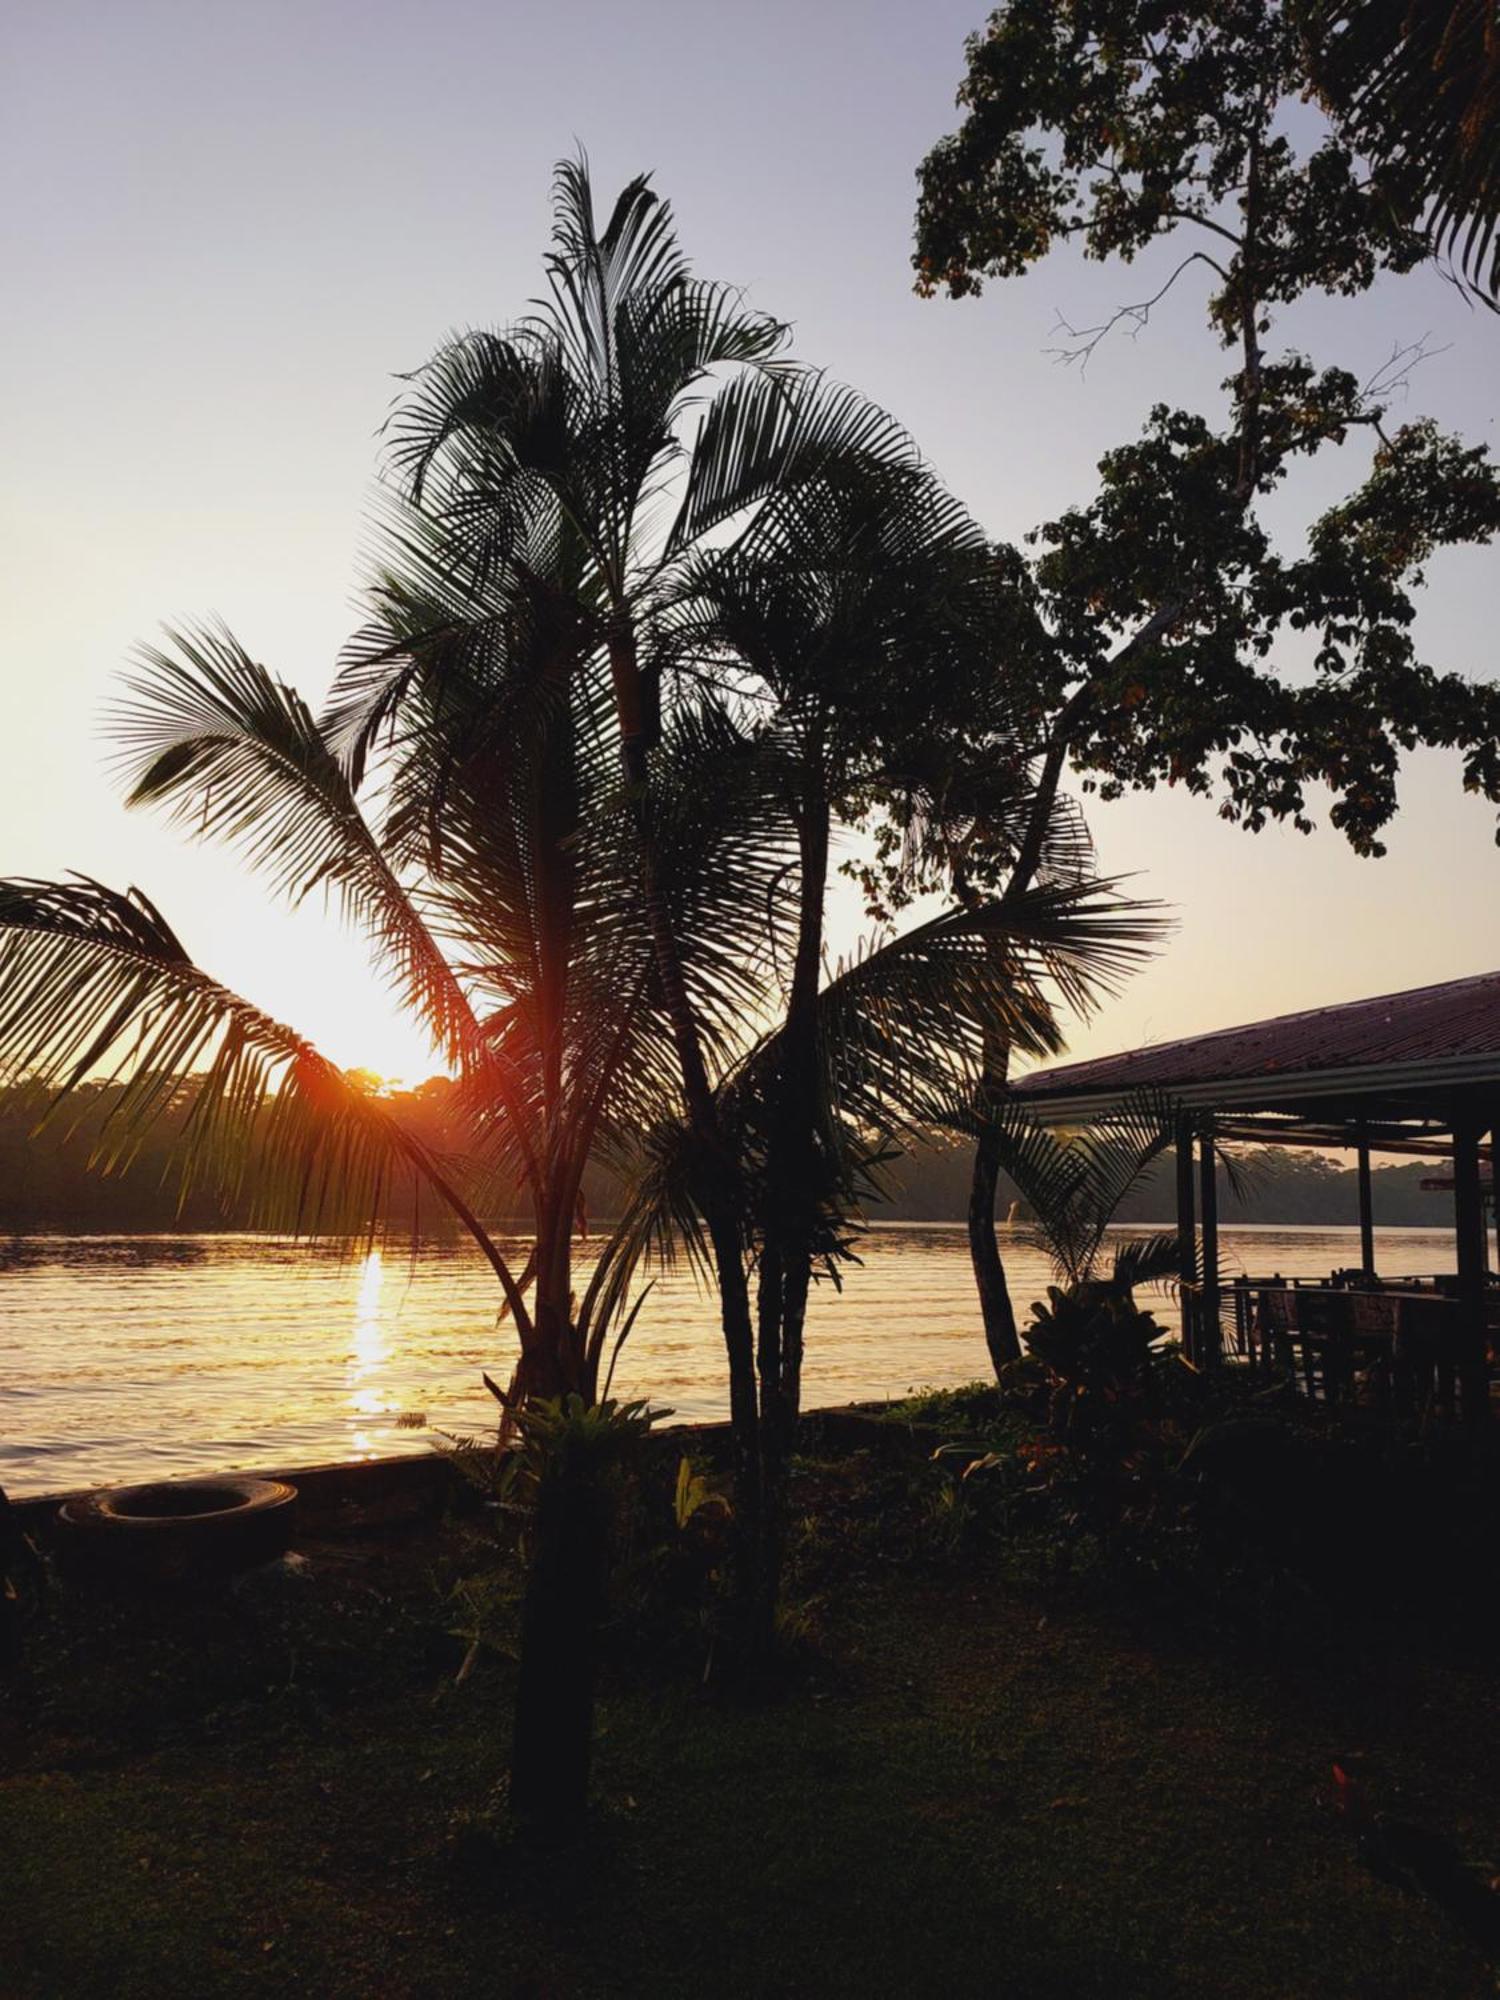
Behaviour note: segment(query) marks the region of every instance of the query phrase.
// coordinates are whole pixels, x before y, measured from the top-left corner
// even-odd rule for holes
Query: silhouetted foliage
[[[1474,293],[1492,306],[1500,304],[1500,11],[1493,0],[1300,0],[1294,11],[1307,40],[1310,74],[1324,102],[1357,150],[1375,163],[1382,187],[1413,209],[1439,252],[1455,257]]]
[[[1372,167],[1346,134],[1304,106],[1313,85],[1297,10],[1251,0],[1179,9],[1144,0],[1009,0],[967,44],[960,124],[922,163],[915,260],[920,292],[961,298],[1032,269],[1060,242],[1076,241],[1088,257],[1128,265],[1163,248],[1176,259],[1143,282],[1141,293],[1087,327],[1063,326],[1057,358],[1081,367],[1116,331],[1142,332],[1166,294],[1201,279],[1203,324],[1230,365],[1218,414],[1157,403],[1138,438],[1105,454],[1093,498],[1038,526],[1025,545],[996,551],[1012,582],[1046,755],[1040,805],[1071,769],[1082,789],[1109,799],[1166,783],[1217,801],[1220,817],[1254,831],[1281,820],[1309,833],[1324,792],[1329,820],[1360,854],[1380,855],[1404,756],[1423,744],[1457,751],[1465,787],[1500,804],[1500,690],[1493,681],[1435,667],[1420,657],[1412,632],[1427,564],[1442,549],[1488,544],[1500,526],[1500,482],[1487,448],[1444,433],[1428,418],[1390,419],[1426,348],[1398,344],[1375,371],[1265,347],[1278,310],[1319,294],[1361,298],[1382,274],[1407,274],[1431,254],[1420,176],[1386,153]],[[992,1227],[997,1167],[986,1115],[1006,1076],[1010,1052],[997,1042],[989,1088],[975,1105],[976,1154],[969,1212],[976,1270],[990,1346],[1015,1346],[1014,1320]],[[1342,451],[1354,456],[1344,493],[1290,534],[1293,476]],[[1042,859],[1042,818],[1008,871],[1011,889],[1025,891]]]

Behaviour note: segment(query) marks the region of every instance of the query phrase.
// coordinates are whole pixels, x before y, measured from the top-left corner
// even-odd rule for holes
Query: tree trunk
[[[549,1841],[568,1839],[579,1830],[586,1810],[601,1626],[604,1606],[610,1519],[608,1488],[594,1468],[564,1458],[542,1474],[533,1524],[533,1547],[524,1599],[511,1766],[511,1807],[520,1825],[533,1837]]]
[[[528,1359],[525,1377],[526,1394],[544,1399],[586,1389],[578,1370],[578,1345],[571,1335],[571,1216],[561,1216],[539,1203],[535,1223],[537,1254],[533,1318],[534,1326],[533,1351]]]
[[[804,1251],[789,1263],[783,1286],[782,1380],[783,1399],[789,1424],[794,1427],[801,1410],[800,1391],[806,1309],[811,1277],[811,1257]]]
[[[968,1232],[971,1256],[981,1307],[985,1341],[998,1380],[1003,1366],[1019,1359],[1021,1352],[1012,1301],[996,1232],[995,1206],[999,1169],[998,1153],[992,1128],[983,1130],[975,1151],[968,1215]]]
[[[785,1294],[782,1247],[776,1235],[768,1234],[761,1254],[758,1277],[757,1315],[758,1319],[757,1363],[760,1399],[760,1418],[763,1428],[771,1428],[782,1391],[784,1360],[782,1337]]]
[[[764,1658],[771,1654],[783,1554],[786,1471],[799,1411],[802,1344],[818,1193],[819,1030],[818,1009],[829,842],[829,814],[820,778],[812,779],[798,813],[800,877],[798,931],[791,984],[771,1088],[774,1094],[767,1156],[761,1275],[759,1352],[762,1476],[761,1556],[755,1631],[755,1650]],[[805,751],[814,767],[821,753],[815,738]]]

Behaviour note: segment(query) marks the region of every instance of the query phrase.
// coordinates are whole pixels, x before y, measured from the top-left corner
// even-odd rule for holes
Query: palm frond
[[[61,1101],[82,1079],[107,1066],[120,1086],[97,1150],[96,1164],[108,1171],[127,1167],[149,1130],[166,1121],[172,1130],[181,1191],[205,1185],[226,1204],[248,1193],[258,1225],[349,1235],[380,1225],[398,1182],[415,1176],[431,1187],[479,1241],[506,1285],[510,1274],[442,1165],[379,1103],[367,1096],[303,1038],[200,970],[161,914],[137,889],[120,893],[83,876],[60,882],[8,879],[0,887],[0,1077],[38,1079]]]
[[[854,390],[828,381],[820,372],[800,368],[761,369],[740,374],[717,391],[699,421],[690,449],[688,481],[667,544],[668,555],[677,555],[776,492],[788,493],[807,486],[837,464],[853,462],[914,470],[920,462],[911,436],[884,410]]]
[[[1144,1285],[1176,1279],[1181,1272],[1182,1244],[1176,1233],[1158,1233],[1145,1238],[1133,1239],[1121,1245],[1114,1251],[1111,1270],[1111,1282],[1118,1289],[1131,1292]]]
[[[130,806],[157,806],[197,838],[223,840],[295,903],[322,887],[337,896],[348,915],[365,929],[404,1001],[413,1006],[447,1060],[476,1059],[480,1040],[471,1002],[364,818],[348,778],[300,695],[252,660],[226,629],[172,632],[172,650],[146,649],[112,718]]]
[[[1425,226],[1437,249],[1456,255],[1477,297],[1500,310],[1500,17],[1492,0],[1302,0],[1300,15],[1309,34],[1311,70],[1318,88],[1355,143],[1408,199],[1409,189],[1425,212]]]
[[[1091,1279],[1109,1227],[1124,1198],[1150,1173],[1158,1157],[1177,1135],[1180,1114],[1175,1102],[1155,1091],[1143,1091],[1127,1097],[1110,1117],[1077,1130],[1059,1132],[1042,1125],[1024,1099],[1010,1096],[987,1105],[988,1129],[1000,1164],[1034,1212],[1037,1227],[1059,1274],[1075,1285]],[[1175,1270],[1176,1236],[1149,1240],[1172,1243]]]
[[[847,1115],[884,1129],[950,1127],[970,1117],[997,1036],[1016,1050],[1040,1056],[1059,1052],[1063,1042],[1056,1005],[1085,1016],[1151,953],[1160,935],[1161,918],[1154,908],[1122,897],[1112,882],[1090,882],[1080,885],[1039,885],[1013,902],[954,908],[888,942],[839,972],[820,995],[820,1027],[834,1098]]]

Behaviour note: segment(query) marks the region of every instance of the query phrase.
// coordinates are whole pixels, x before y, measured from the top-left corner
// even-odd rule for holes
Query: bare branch
[[[1387,399],[1396,393],[1405,396],[1409,389],[1411,376],[1417,367],[1426,361],[1450,351],[1451,343],[1440,347],[1429,347],[1430,334],[1425,334],[1412,342],[1394,344],[1390,355],[1360,388],[1360,401],[1370,404]]]
[[[1205,264],[1227,283],[1228,275],[1219,263],[1205,252],[1195,251],[1182,260],[1155,294],[1146,300],[1121,306],[1104,322],[1094,327],[1076,328],[1059,312],[1053,331],[1062,331],[1075,346],[1044,349],[1065,367],[1080,363],[1079,373],[1084,373],[1095,350],[1116,327],[1123,323],[1129,327],[1129,338],[1135,339],[1149,323],[1152,310],[1162,301],[1185,271],[1196,262]]]

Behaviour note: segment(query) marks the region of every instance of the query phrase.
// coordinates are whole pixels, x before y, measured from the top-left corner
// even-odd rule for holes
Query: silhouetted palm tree
[[[988,865],[1008,835],[1013,846],[1033,807],[1029,752],[996,612],[994,570],[985,537],[888,418],[879,453],[851,453],[783,486],[732,550],[707,554],[689,571],[675,640],[695,657],[736,669],[771,696],[775,721],[767,736],[782,812],[796,835],[796,919],[779,1025],[727,1082],[725,1096],[748,1151],[758,1254],[758,1365],[763,1416],[782,1440],[798,1406],[807,1288],[816,1263],[835,1273],[873,1154],[949,1121],[988,1040],[999,1034],[1030,1055],[1059,1047],[1052,1001],[1059,989],[1081,1006],[1126,963],[1143,935],[1088,875],[1086,844],[1065,884],[1055,868],[1041,890],[1001,914],[971,882],[935,923],[884,937],[829,983],[824,958],[831,843],[869,808],[898,804],[907,839],[945,848],[948,878],[964,873],[957,849],[973,850],[979,812]]]
[[[253,1191],[257,1221],[345,1232],[374,1227],[396,1172],[414,1173],[468,1230],[493,1267],[521,1342],[520,1390],[550,1399],[559,1476],[544,1481],[528,1594],[513,1762],[514,1801],[523,1818],[569,1822],[582,1810],[587,1777],[595,1646],[605,1578],[607,1468],[617,1427],[623,1441],[640,1428],[633,1412],[596,1408],[606,1336],[631,1324],[627,1293],[644,1238],[625,1230],[607,1238],[580,1300],[572,1292],[571,1249],[585,1166],[600,1158],[627,1172],[643,1132],[670,1110],[676,1073],[649,936],[636,911],[630,820],[618,811],[608,680],[543,623],[473,617],[478,580],[444,563],[443,602],[378,589],[373,624],[409,679],[400,719],[377,759],[379,819],[362,810],[350,769],[302,702],[222,632],[186,633],[147,657],[118,720],[132,802],[160,804],[194,835],[226,840],[295,902],[322,887],[366,927],[379,958],[453,1067],[472,1136],[467,1160],[439,1162],[394,1115],[310,1046],[199,969],[148,900],[88,882],[0,884],[0,1047],[9,1069],[41,1076],[62,1095],[102,1064],[119,1063],[124,1085],[105,1128],[105,1163],[122,1164],[152,1127],[174,1130],[184,1178]],[[513,1270],[480,1217],[519,1186],[532,1211],[533,1242],[525,1269]],[[711,838],[724,813],[668,859],[724,888],[738,879],[732,859],[715,866]],[[689,776],[695,746],[672,733],[663,754]],[[733,791],[699,777],[694,793],[723,807]],[[407,560],[427,525],[410,515],[401,522]]]
[[[763,1456],[747,1266],[759,1255],[761,1392],[775,1411],[793,1405],[808,1269],[816,1245],[839,1239],[836,1148],[817,1146],[819,1068],[835,1049],[848,1079],[856,1053],[866,1081],[840,1114],[847,1132],[917,1115],[901,1098],[950,1092],[965,1069],[967,1025],[981,1014],[1029,1046],[1056,1046],[1033,952],[1053,950],[1079,990],[1088,982],[1078,941],[1109,956],[1103,912],[1094,906],[1068,939],[1062,910],[962,911],[820,988],[829,829],[891,745],[958,693],[950,675],[959,631],[944,594],[973,588],[987,561],[982,536],[922,468],[909,439],[882,411],[783,358],[784,329],[688,273],[666,208],[637,180],[598,228],[585,168],[559,167],[549,295],[531,317],[503,331],[461,336],[418,374],[393,420],[394,455],[409,499],[440,523],[439,540],[476,572],[505,571],[508,598],[529,618],[539,600],[608,666],[642,908],[679,1070],[681,1125],[663,1134],[632,1218],[646,1236],[676,1232],[713,1264],[728,1357],[741,1529],[757,1544]],[[737,915],[739,955],[671,885],[709,889],[714,871],[684,869],[674,850],[686,819],[723,825],[723,803],[702,801],[673,767],[671,731],[718,756],[718,779],[755,805],[715,854],[736,856],[739,878],[712,894],[712,916]],[[789,878],[796,878],[788,1022],[740,1064],[733,1029],[751,1020],[739,974],[773,974]],[[339,699],[356,742],[402,708],[409,682],[375,650],[350,664]],[[564,536],[581,551],[570,591],[554,602],[522,564],[506,570],[493,553]],[[818,1049],[813,1015],[840,1020]]]
[[[708,537],[727,534],[794,466],[857,442],[865,408],[854,399],[811,399],[801,392],[804,377],[782,358],[786,329],[744,305],[737,292],[693,278],[675,238],[670,211],[640,178],[625,189],[601,230],[586,168],[580,160],[558,167],[548,294],[530,318],[500,332],[465,334],[418,374],[392,423],[393,459],[413,503],[423,506],[436,481],[446,496],[437,513],[445,543],[463,547],[465,567],[483,573],[494,548],[518,546],[539,519],[544,537],[564,534],[580,554],[573,588],[554,609],[578,634],[581,652],[608,662],[621,767],[636,846],[640,898],[677,1065],[681,1098],[697,1155],[696,1195],[714,1258],[740,1460],[741,1509],[756,1515],[755,1386],[743,1206],[713,1087],[712,1026],[726,999],[722,951],[692,936],[688,908],[674,900],[663,850],[665,761],[660,755],[663,663],[654,650],[655,618],[683,560]],[[378,665],[347,691],[352,729],[367,737],[404,697],[404,675],[381,675]],[[519,568],[510,579],[523,596],[528,582]]]
[[[607,1322],[623,1308],[622,1272],[606,1246],[585,1313],[572,1314],[566,1253],[587,1158],[622,1154],[653,1107],[662,1024],[649,1005],[650,968],[636,928],[611,917],[624,899],[599,890],[603,875],[618,883],[618,842],[586,813],[601,781],[574,707],[557,708],[530,756],[495,760],[470,722],[487,679],[523,678],[508,651],[469,652],[467,685],[413,661],[413,723],[384,766],[385,812],[368,818],[349,773],[299,695],[254,663],[223,630],[176,633],[170,649],[148,653],[116,718],[131,803],[161,805],[194,837],[227,841],[294,903],[321,888],[364,928],[383,968],[454,1070],[473,1136],[469,1158],[439,1161],[391,1113],[309,1044],[200,969],[148,899],[90,882],[9,882],[0,889],[0,1045],[10,1070],[41,1075],[59,1092],[113,1062],[124,1085],[104,1131],[101,1165],[123,1165],[148,1130],[192,1093],[176,1147],[185,1186],[201,1178],[226,1195],[247,1189],[258,1223],[346,1232],[375,1225],[397,1174],[415,1175],[467,1230],[496,1272],[535,1390],[593,1392]],[[532,1211],[535,1244],[525,1270],[513,1270],[480,1217],[518,1189]],[[585,917],[564,917],[554,879],[565,871]]]

